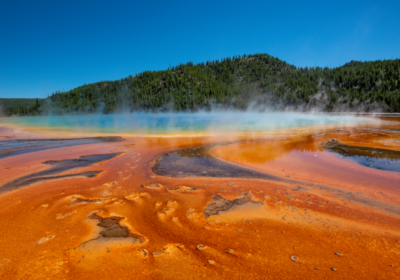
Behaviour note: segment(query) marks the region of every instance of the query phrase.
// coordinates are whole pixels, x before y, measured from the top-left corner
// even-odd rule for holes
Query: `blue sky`
[[[22,98],[45,97],[57,90],[69,90],[84,84],[105,80],[115,80],[147,70],[161,70],[187,61],[200,62],[241,54],[267,53],[297,66],[339,66],[351,60],[371,60],[400,58],[400,22],[398,16],[400,9],[400,1],[228,1],[97,1],[0,1],[0,98]]]

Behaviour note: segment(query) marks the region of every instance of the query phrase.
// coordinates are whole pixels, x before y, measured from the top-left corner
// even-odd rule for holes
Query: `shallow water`
[[[1,142],[0,149],[0,159],[17,155],[50,149],[80,145],[97,143],[112,142],[117,142],[123,139],[119,137],[93,137],[91,138],[62,139],[58,139],[44,140],[46,139],[38,140],[13,140],[5,141]]]
[[[219,132],[224,131],[237,132],[253,132],[268,131],[278,129],[333,124],[360,123],[371,122],[372,120],[364,117],[344,116],[321,114],[277,113],[245,113],[241,112],[221,113],[213,112],[211,113],[160,113],[156,114],[144,113],[99,115],[65,116],[16,117],[3,119],[3,123],[36,127],[64,129],[69,129],[88,132],[119,133],[168,133],[191,132]]]
[[[194,176],[199,177],[235,178],[261,178],[276,181],[282,181],[281,178],[260,172],[244,168],[221,161],[212,156],[208,153],[215,145],[211,145],[209,146],[197,147],[190,149],[171,152],[158,157],[156,165],[152,169],[155,174],[162,176],[170,176],[176,178],[182,178]]]
[[[400,172],[400,151],[392,150],[350,145],[343,144],[337,141],[333,140],[329,140],[323,145],[326,150],[337,154],[341,157],[346,158],[364,166],[381,170],[389,171]]]
[[[70,177],[92,177],[102,172],[101,170],[94,171],[82,173],[64,174],[66,172],[70,170],[89,166],[93,165],[97,163],[111,159],[119,155],[119,153],[113,153],[109,154],[102,154],[90,155],[82,157],[57,161],[46,161],[41,163],[51,166],[49,169],[35,173],[30,174],[26,176],[21,177],[4,185],[0,189],[0,193],[9,191],[17,189],[27,185],[47,180],[53,180],[61,178]]]

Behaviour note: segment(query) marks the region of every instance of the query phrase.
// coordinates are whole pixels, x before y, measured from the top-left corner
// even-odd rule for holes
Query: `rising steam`
[[[130,113],[105,115],[101,114],[91,115],[55,116],[25,117],[8,118],[7,123],[38,127],[58,129],[65,129],[72,130],[76,132],[111,133],[156,134],[175,133],[202,132],[218,133],[231,132],[260,132],[286,128],[333,124],[343,124],[365,122],[370,121],[369,119],[346,115],[314,114],[275,112],[253,112],[214,111],[210,112],[184,113]]]

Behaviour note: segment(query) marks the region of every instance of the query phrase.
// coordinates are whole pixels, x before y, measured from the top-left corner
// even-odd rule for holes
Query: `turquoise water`
[[[64,116],[17,117],[3,119],[0,123],[12,124],[48,128],[65,128],[79,131],[90,132],[121,133],[168,133],[191,132],[236,132],[258,132],[284,128],[299,127],[332,124],[340,124],[370,122],[370,119],[351,116],[339,116],[323,114],[276,113],[226,113],[214,113],[160,113],[154,114],[144,113],[100,115]]]

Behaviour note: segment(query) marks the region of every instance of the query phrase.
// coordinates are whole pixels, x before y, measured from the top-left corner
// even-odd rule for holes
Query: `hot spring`
[[[213,133],[226,132],[260,132],[278,129],[324,125],[337,124],[362,123],[371,122],[370,118],[340,115],[316,114],[286,113],[242,113],[213,112],[209,113],[159,113],[155,114],[147,113],[118,114],[102,115],[47,116],[27,117],[15,117],[3,119],[3,123],[13,125],[34,127],[69,131],[101,133],[131,133],[152,134],[202,132],[209,132]]]

